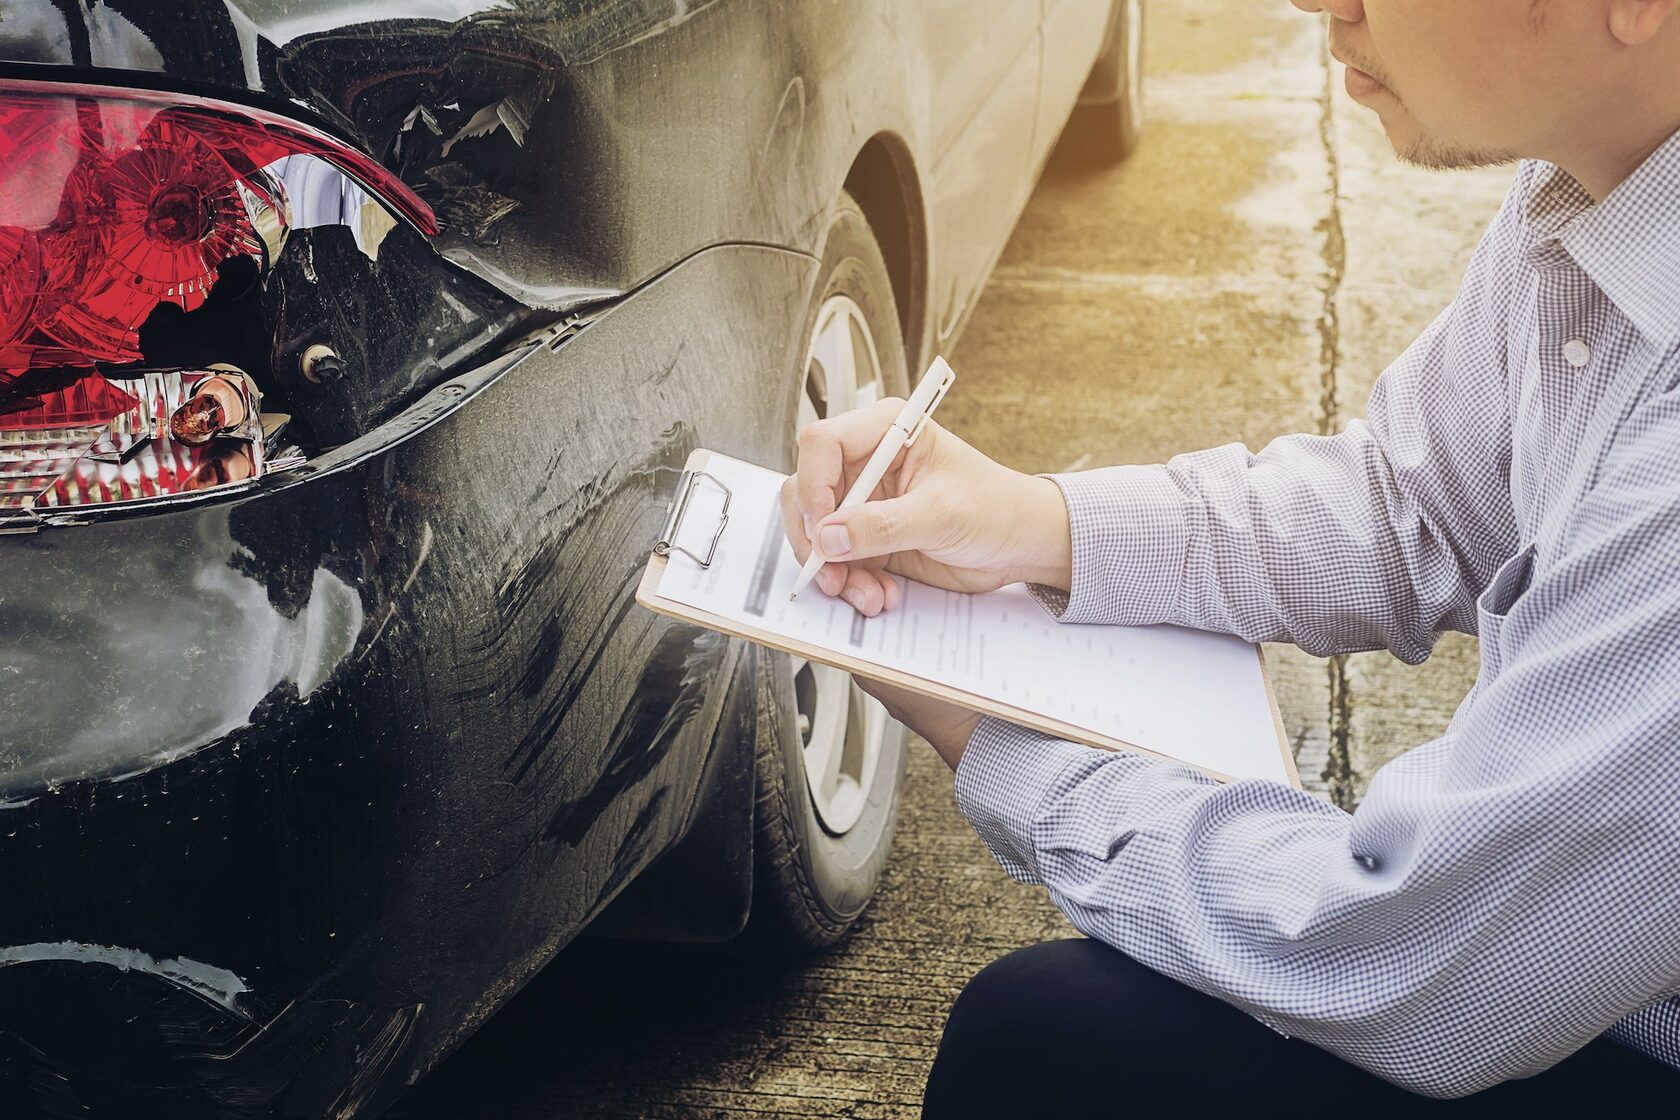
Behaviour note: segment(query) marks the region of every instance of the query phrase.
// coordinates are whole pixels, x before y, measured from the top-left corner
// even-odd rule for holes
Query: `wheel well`
[[[859,204],[880,246],[894,293],[912,380],[927,357],[923,352],[926,279],[926,238],[922,202],[912,159],[902,140],[885,132],[872,137],[859,152],[848,173],[843,187]]]
[[[1081,90],[1078,100],[1079,104],[1109,101],[1118,93],[1118,76],[1115,69],[1119,62],[1115,37],[1122,16],[1121,8],[1125,0],[1115,0],[1110,4],[1108,16],[1101,41],[1103,45]]]

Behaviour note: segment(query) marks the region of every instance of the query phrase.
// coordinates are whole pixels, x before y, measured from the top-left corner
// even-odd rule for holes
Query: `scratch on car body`
[[[434,541],[434,535],[431,524],[428,522],[422,525],[418,554],[408,575],[400,587],[399,598],[410,591],[431,552]],[[393,601],[387,607],[374,633],[367,643],[356,657],[358,662],[364,659],[371,651],[377,647],[387,627],[394,617],[399,605],[399,601]]]
[[[700,710],[708,693],[706,687],[716,673],[726,652],[726,641],[716,632],[680,627],[661,635],[642,673],[644,684],[633,692],[631,703],[621,714],[610,737],[606,765],[593,787],[582,798],[559,805],[543,832],[545,838],[573,846],[582,841],[596,821],[630,788],[648,776],[673,746],[679,733]]]
[[[392,1070],[406,1053],[424,1009],[424,1003],[397,1008],[374,1037],[362,1050],[353,1080],[333,1108],[334,1120],[348,1120],[359,1115],[372,1096],[387,1080]]]
[[[67,941],[60,941],[0,947],[0,967],[36,962],[59,961],[108,965],[123,972],[140,972],[157,977],[250,1021],[250,1014],[239,1005],[237,997],[251,990],[244,980],[229,970],[184,957],[160,960],[140,950]]]

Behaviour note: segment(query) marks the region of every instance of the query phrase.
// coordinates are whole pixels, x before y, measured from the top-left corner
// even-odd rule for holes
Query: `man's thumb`
[[[920,548],[929,535],[925,506],[914,494],[872,501],[832,514],[820,522],[816,541],[818,549],[826,559],[835,561],[863,559]]]

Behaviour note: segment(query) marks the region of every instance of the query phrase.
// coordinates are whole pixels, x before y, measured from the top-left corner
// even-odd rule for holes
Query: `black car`
[[[0,1116],[362,1116],[382,1111],[579,933],[806,948],[832,945],[870,900],[893,835],[906,735],[842,675],[664,620],[634,605],[632,593],[690,450],[701,446],[787,469],[801,423],[893,393],[955,339],[1070,113],[1089,152],[1118,159],[1137,141],[1139,0],[412,0],[0,0]]]

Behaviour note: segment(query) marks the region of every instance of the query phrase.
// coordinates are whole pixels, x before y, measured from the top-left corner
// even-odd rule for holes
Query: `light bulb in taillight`
[[[169,422],[170,434],[176,439],[189,445],[201,445],[217,435],[233,430],[246,423],[251,413],[250,393],[241,382],[228,377],[214,376],[201,381],[187,400],[174,410]]]
[[[35,371],[0,387],[0,466],[12,465],[0,473],[0,520],[9,510],[84,507],[154,499],[237,484],[268,472],[268,445],[283,425],[281,418],[261,415],[261,392],[251,378],[236,367],[221,365],[207,370],[146,370],[137,378],[112,382],[95,372]],[[8,394],[16,399],[19,393],[33,393],[33,407],[7,412]],[[284,470],[303,461],[300,455],[285,455],[274,466]]]

